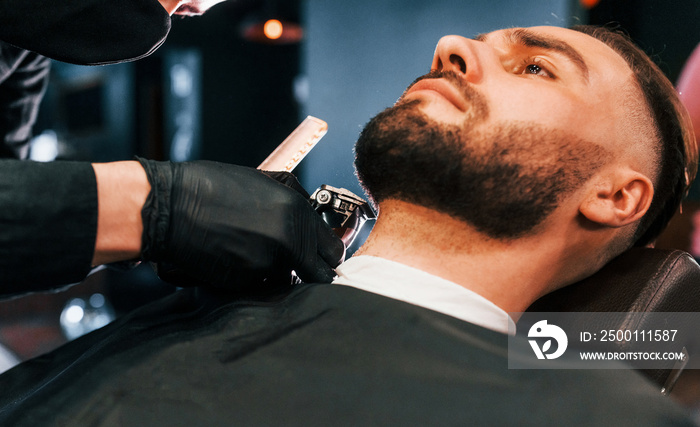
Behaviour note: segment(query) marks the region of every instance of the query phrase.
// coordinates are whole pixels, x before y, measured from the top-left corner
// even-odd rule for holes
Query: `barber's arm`
[[[150,185],[143,169],[136,160],[110,163],[97,163],[92,165],[96,178],[98,201],[97,227],[92,265],[99,265],[140,258],[143,227],[141,216],[141,210],[150,191]]]
[[[158,162],[140,159],[141,165],[136,162],[122,162],[94,165],[100,204],[96,243],[93,265],[140,257],[146,260],[172,265],[195,281],[220,286],[231,286],[265,278],[270,274],[294,270],[305,281],[330,281],[344,253],[343,244],[299,192],[254,169],[233,165],[204,161],[185,163]]]
[[[284,273],[288,274],[293,269],[303,281],[330,281],[334,275],[333,269],[342,259],[345,249],[343,243],[313,209],[307,199],[300,192],[285,185],[256,169],[207,161],[184,163],[158,162],[140,159],[152,188],[143,207],[143,235],[141,251],[143,259],[175,266],[200,282],[218,286],[237,286]]]
[[[39,163],[15,161],[0,161],[0,294],[16,294],[56,287],[81,281],[93,265],[140,258],[175,266],[198,282],[221,286],[235,286],[294,269],[304,281],[328,281],[333,275],[333,269],[343,257],[344,246],[300,193],[254,169],[211,162],[174,163],[143,161],[143,166],[135,161],[95,164],[76,162]]]

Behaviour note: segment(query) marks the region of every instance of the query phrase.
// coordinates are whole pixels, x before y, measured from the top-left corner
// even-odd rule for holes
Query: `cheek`
[[[489,99],[494,121],[503,123],[522,122],[534,123],[550,129],[559,129],[568,131],[582,137],[589,135],[593,123],[600,119],[598,112],[593,105],[567,93],[552,90],[548,90],[541,85],[532,85],[525,90],[502,87],[492,92],[494,96]]]

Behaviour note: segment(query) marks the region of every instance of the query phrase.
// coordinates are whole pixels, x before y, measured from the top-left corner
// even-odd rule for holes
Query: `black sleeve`
[[[95,175],[91,165],[86,162],[64,162],[42,163],[13,160],[0,160],[0,295],[11,295],[53,288],[81,281],[90,272],[97,227],[97,192]]]
[[[31,137],[32,127],[36,120],[40,103],[47,86],[50,66],[50,60],[38,54],[17,48],[0,41],[0,144],[0,157],[26,158],[28,153],[28,144]]]
[[[15,46],[32,51],[60,61],[84,65],[104,64],[134,60],[149,55],[163,43],[170,29],[170,16],[157,0],[0,0],[0,39]]]

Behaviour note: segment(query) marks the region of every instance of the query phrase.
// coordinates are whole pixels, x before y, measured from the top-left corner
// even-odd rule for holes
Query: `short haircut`
[[[658,175],[656,179],[654,196],[649,210],[641,220],[633,238],[634,246],[644,246],[654,241],[664,229],[678,209],[697,171],[698,152],[690,118],[687,111],[681,102],[673,85],[655,63],[623,33],[603,27],[581,25],[573,27],[573,30],[589,35],[604,43],[615,51],[627,62],[634,74],[639,88],[643,94],[656,129],[660,154]]]

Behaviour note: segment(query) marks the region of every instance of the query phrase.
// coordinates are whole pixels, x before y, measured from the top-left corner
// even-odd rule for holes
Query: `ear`
[[[579,211],[589,220],[604,226],[616,228],[630,224],[640,219],[647,211],[651,203],[654,192],[653,184],[649,178],[638,172],[630,170],[620,171],[613,177],[608,177],[607,182],[601,184],[589,192],[579,207]]]

